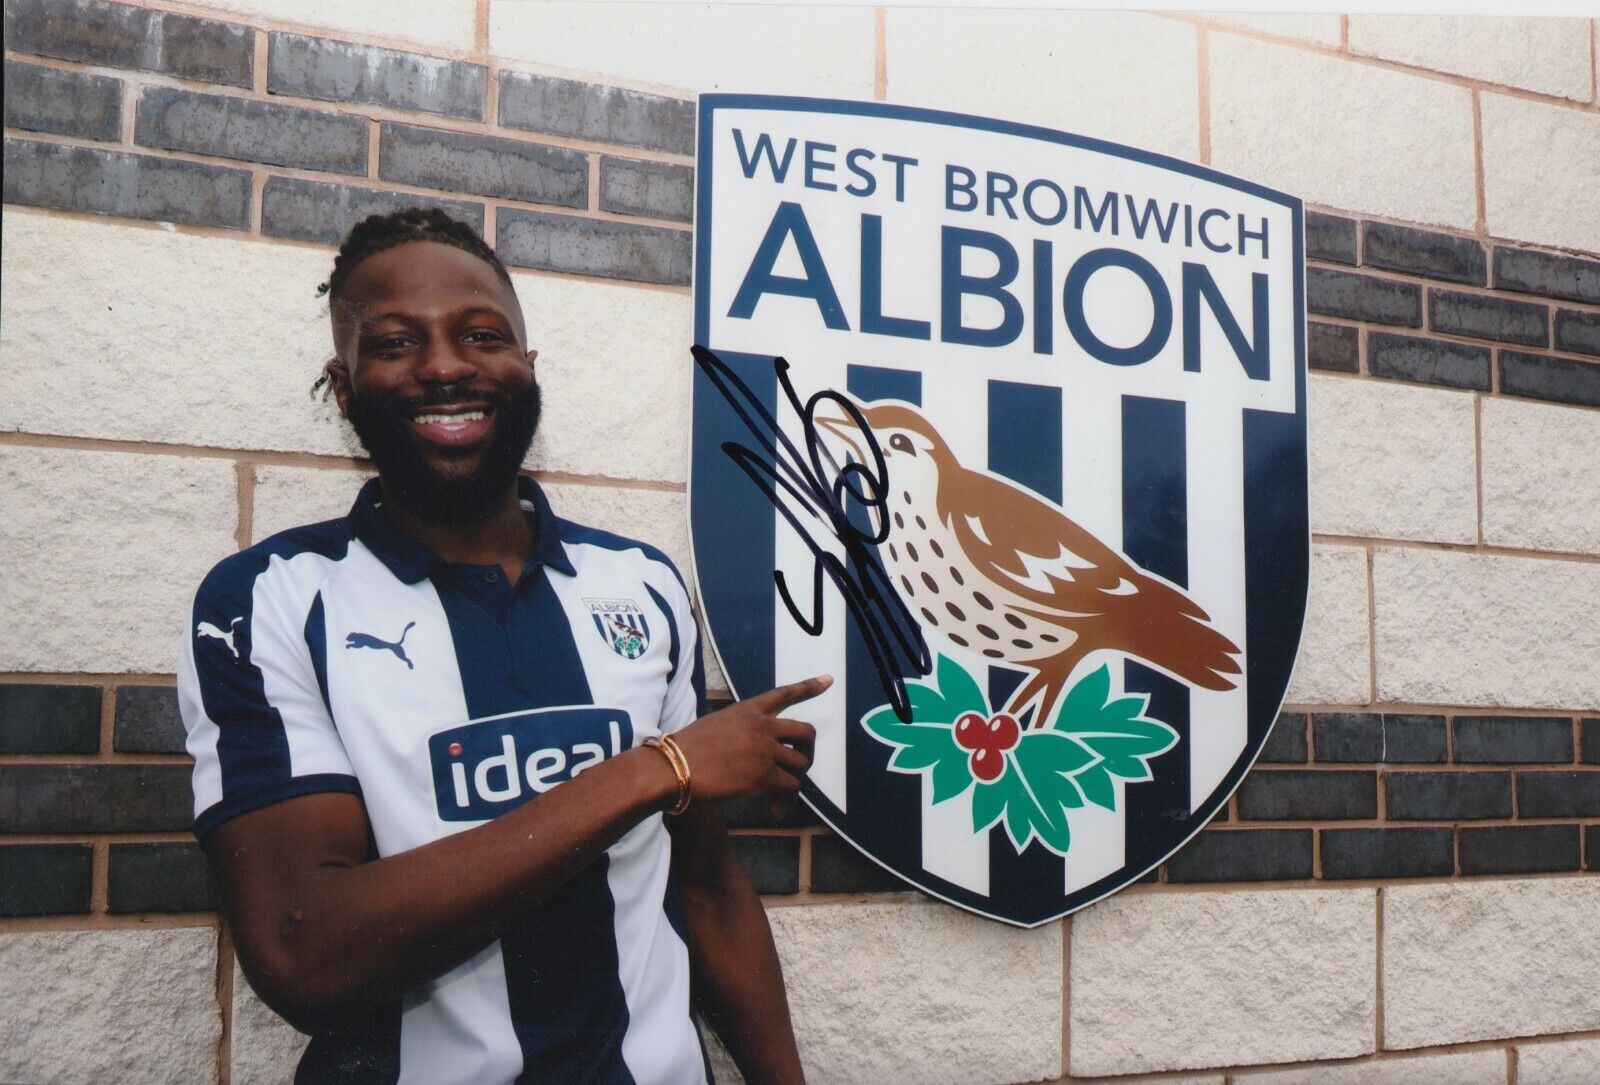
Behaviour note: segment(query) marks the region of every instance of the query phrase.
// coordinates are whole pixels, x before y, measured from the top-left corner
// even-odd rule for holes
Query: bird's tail
[[[1126,616],[1126,623],[1119,631],[1128,653],[1169,671],[1188,683],[1204,689],[1220,691],[1234,689],[1242,670],[1237,660],[1240,650],[1230,639],[1215,628],[1206,612],[1184,593],[1157,581],[1147,579],[1139,585],[1138,597],[1142,605]]]

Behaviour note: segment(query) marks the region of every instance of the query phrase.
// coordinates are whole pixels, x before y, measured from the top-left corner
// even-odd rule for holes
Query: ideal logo
[[[428,740],[438,814],[444,821],[483,821],[499,816],[600,762],[633,747],[634,734],[629,714],[621,709],[597,707],[566,707],[535,710],[486,718],[437,733]]]

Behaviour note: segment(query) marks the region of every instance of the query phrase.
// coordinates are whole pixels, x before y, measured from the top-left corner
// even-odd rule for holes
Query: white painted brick
[[[1485,92],[1481,97],[1485,214],[1490,235],[1600,253],[1600,145],[1600,114]]]
[[[1600,704],[1600,656],[1595,653],[1594,615],[1600,612],[1600,564],[1406,549],[1378,549],[1374,569],[1375,621],[1378,698],[1383,701],[1513,707],[1568,707]]]
[[[1351,52],[1586,102],[1591,97],[1589,20],[1576,18],[1486,16],[1350,15],[1349,20],[1349,48]]]
[[[1123,893],[1076,915],[1072,922],[1069,993],[1071,1068],[1076,1075],[1116,1074],[1348,1057],[1374,1050],[1376,919],[1374,893],[1368,889],[1227,892]]]
[[[1197,33],[1193,25],[1143,14],[902,6],[887,9],[885,40],[889,100],[1037,124],[1193,159],[1198,158]]]
[[[1360,704],[1369,701],[1371,690],[1366,552],[1357,546],[1312,546],[1311,579],[1307,615],[1297,660],[1286,698],[1290,704]]]
[[[1517,1045],[1517,1085],[1592,1085],[1600,1075],[1600,1039],[1583,1040]]]
[[[492,52],[503,58],[633,84],[706,92],[719,90],[871,99],[873,93],[875,38],[873,13],[869,7],[820,7],[732,4],[570,2],[566,0],[543,0],[539,3],[501,3],[491,4],[489,29]]]
[[[290,23],[311,31],[324,30],[357,36],[380,35],[459,50],[471,50],[474,43],[475,0],[342,0],[334,5],[319,0],[193,0],[190,6],[216,8],[221,19],[230,16]]]
[[[1471,92],[1441,81],[1220,33],[1210,43],[1211,142],[1213,166],[1293,193],[1305,200],[1350,210],[1472,229],[1477,221]]]
[[[0,613],[7,615],[0,632],[0,670],[172,673],[194,594],[209,567],[236,548],[237,492],[234,465],[227,460],[0,446],[0,590]]]
[[[1331,1064],[1321,1064],[1233,1076],[1238,1085],[1505,1085],[1507,1078],[1507,1056],[1503,1050],[1482,1050],[1449,1054],[1416,1056]]]
[[[1402,1048],[1600,1028],[1600,878],[1581,877],[1460,882],[1420,886],[1396,886],[1385,890],[1383,948],[1384,1034],[1386,1047]]]
[[[979,919],[942,905],[920,902],[907,904],[826,905],[772,909],[768,916],[782,961],[797,1038],[808,1079],[818,1085],[831,1082],[959,1083],[965,1085],[1039,1080],[1059,1076],[1061,1068],[1062,966],[1061,923],[1024,931]]]
[[[0,983],[5,1011],[0,1014],[0,1079],[21,1082],[132,1082],[183,1085],[214,1080],[221,1019],[215,995],[215,931],[209,928],[0,934]]]
[[[1252,14],[1209,12],[1200,14],[1209,23],[1255,31],[1265,34],[1336,47],[1340,41],[1340,16],[1324,14]]]
[[[1467,393],[1409,387],[1394,383],[1312,376],[1310,380],[1310,486],[1312,531],[1327,534],[1468,543],[1476,541],[1477,512],[1473,397]]]
[[[296,1030],[263,1003],[255,993],[237,963],[233,973],[232,1029],[230,1041],[232,1085],[292,1085],[296,1068],[310,1038]]]
[[[1482,403],[1484,536],[1487,543],[1521,548],[1600,553],[1600,412],[1488,397]]]

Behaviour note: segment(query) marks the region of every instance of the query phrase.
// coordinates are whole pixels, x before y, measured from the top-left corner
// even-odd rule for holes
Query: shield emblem
[[[595,627],[604,642],[623,659],[633,660],[643,655],[649,644],[649,626],[642,610],[633,600],[586,598],[584,601],[590,610]]]
[[[1297,198],[1173,158],[1034,126],[876,103],[717,94],[700,98],[694,288],[696,353],[689,503],[695,574],[710,642],[737,697],[822,672],[836,676],[830,691],[793,712],[818,726],[817,756],[802,793],[823,820],[872,859],[928,893],[990,918],[1032,927],[1091,903],[1152,871],[1219,811],[1259,753],[1287,688],[1305,614],[1310,546],[1307,499],[1302,206]]]

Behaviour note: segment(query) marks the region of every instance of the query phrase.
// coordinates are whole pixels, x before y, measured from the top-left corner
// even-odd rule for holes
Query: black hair
[[[500,280],[515,291],[508,271],[494,251],[473,227],[434,207],[413,206],[386,213],[369,215],[351,228],[338,250],[330,276],[317,290],[318,296],[329,295],[331,301],[336,301],[349,277],[367,258],[409,242],[428,241],[450,245],[477,257],[490,265]],[[329,382],[328,374],[322,373],[311,388],[313,396]]]

